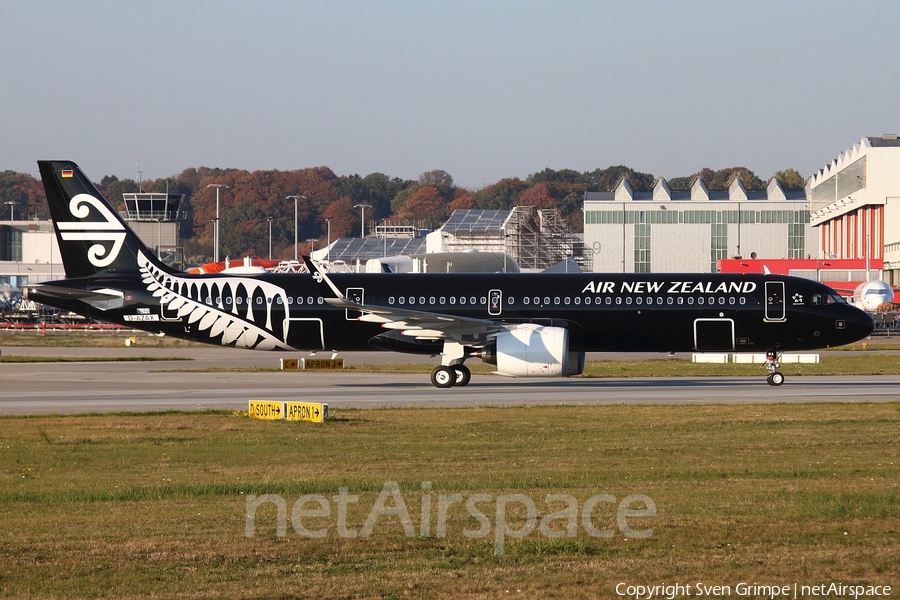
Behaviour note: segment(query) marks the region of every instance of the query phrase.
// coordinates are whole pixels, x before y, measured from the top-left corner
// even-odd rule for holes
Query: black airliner
[[[746,274],[328,274],[306,256],[310,274],[187,274],[163,265],[130,229],[73,161],[38,161],[67,277],[63,280],[28,286],[25,293],[32,300],[93,318],[170,336],[218,345],[261,350],[362,350],[371,348],[441,356],[441,364],[432,371],[431,381],[439,389],[469,384],[471,372],[463,363],[474,356],[497,367],[496,374],[518,377],[560,377],[582,373],[586,352],[767,351],[768,384],[783,384],[777,360],[783,351],[827,348],[859,340],[873,331],[873,318],[842,300],[833,290],[817,282],[786,276]]]

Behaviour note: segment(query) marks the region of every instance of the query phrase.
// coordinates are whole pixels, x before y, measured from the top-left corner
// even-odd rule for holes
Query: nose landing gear
[[[784,382],[785,376],[777,370],[782,366],[778,363],[779,354],[776,349],[767,351],[765,367],[769,373],[767,377],[767,383],[772,386],[781,386]]]

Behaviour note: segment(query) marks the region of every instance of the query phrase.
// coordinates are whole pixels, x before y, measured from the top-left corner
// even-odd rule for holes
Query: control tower
[[[165,263],[180,269],[184,266],[183,245],[181,234],[181,224],[186,218],[186,211],[182,210],[185,194],[163,193],[123,193],[126,210],[119,213],[148,247],[156,252],[157,257]]]

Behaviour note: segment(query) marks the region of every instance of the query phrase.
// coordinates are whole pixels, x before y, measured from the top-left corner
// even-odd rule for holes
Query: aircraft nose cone
[[[864,338],[868,336],[873,332],[875,325],[874,320],[871,315],[859,309],[853,308],[853,312],[846,317],[846,325],[844,330],[847,340],[845,343],[850,343]]]

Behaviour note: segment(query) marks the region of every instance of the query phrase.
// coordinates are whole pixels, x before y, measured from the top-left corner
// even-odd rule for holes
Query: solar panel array
[[[467,232],[503,232],[505,223],[509,220],[512,210],[473,210],[455,210],[443,227],[443,231],[450,233]]]
[[[368,259],[381,258],[385,256],[408,255],[424,253],[426,240],[422,238],[339,238],[333,245],[330,254],[330,261],[342,260],[349,263],[359,261],[364,264]]]

